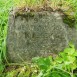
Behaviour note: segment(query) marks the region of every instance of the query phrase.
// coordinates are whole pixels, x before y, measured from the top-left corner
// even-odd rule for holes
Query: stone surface
[[[67,25],[66,24],[66,28],[68,39],[68,41],[73,43],[76,49],[77,49],[77,29],[74,27],[72,27],[72,28]]]
[[[15,17],[12,12],[9,17],[8,33],[7,38],[7,56],[9,60],[9,61],[14,62],[22,62],[31,60],[33,57],[42,56],[46,56],[52,53],[53,52],[55,53],[61,51],[66,47],[67,47],[70,40],[72,40],[73,37],[75,37],[73,40],[75,44],[77,40],[77,35],[76,38],[75,36],[76,34],[77,32],[76,31],[71,29],[67,28],[63,22],[61,17],[57,12],[53,13],[46,12],[44,11],[45,12],[40,12],[32,13],[32,15],[30,14],[22,14],[18,15]],[[73,33],[72,32],[73,32],[73,30],[76,32],[75,33],[75,34]],[[73,34],[71,36],[71,34],[71,33]]]

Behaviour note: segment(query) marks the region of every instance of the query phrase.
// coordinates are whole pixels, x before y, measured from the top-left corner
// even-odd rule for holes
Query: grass
[[[4,62],[6,59],[6,52],[7,54],[6,49],[6,42],[7,30],[8,22],[9,10],[13,7],[17,7],[17,8],[25,6],[28,7],[33,7],[31,8],[39,7],[43,7],[44,2],[42,1],[44,0],[1,0],[0,3],[0,72],[1,74],[4,70],[5,66]],[[73,26],[75,25],[77,28],[77,0],[50,0],[50,2],[48,2],[49,7],[50,5],[55,11],[55,9],[59,9],[59,8],[63,10],[64,10],[65,14],[70,15],[71,12],[72,14],[72,15],[75,19],[75,24]],[[13,77],[9,75],[9,76],[6,77]],[[11,72],[12,75],[14,72]],[[68,22],[68,19],[67,20]],[[69,22],[70,24],[70,21]]]
[[[74,45],[70,44],[68,48],[64,49],[64,51],[59,53],[60,54],[55,57],[55,58],[51,56],[45,57],[47,58],[40,57],[36,57],[31,60],[34,61],[30,64],[14,65],[10,66],[5,69],[4,74],[3,72],[1,76],[4,77],[77,77],[76,73],[77,75],[77,72],[75,71],[77,68],[77,60],[76,62],[77,58],[76,59],[77,55],[77,50],[75,50]]]

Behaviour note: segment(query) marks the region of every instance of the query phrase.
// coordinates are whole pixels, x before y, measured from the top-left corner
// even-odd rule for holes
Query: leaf
[[[70,74],[69,74],[66,72],[65,72],[62,70],[55,68],[57,69],[55,69],[51,72],[54,73],[54,76],[57,77],[56,75],[58,75],[60,77],[71,77]]]
[[[7,73],[6,77],[16,77],[14,76],[16,71],[14,70],[12,71]]]
[[[48,56],[50,57],[45,58],[41,58],[37,57],[38,58],[33,58],[33,61],[38,65],[41,70],[47,70],[50,65],[51,65],[52,57]]]
[[[52,72],[49,77],[61,77],[61,75],[56,72]]]
[[[69,46],[70,48],[74,48],[74,44],[71,42],[70,41]]]
[[[75,51],[73,55],[74,56],[76,56],[77,58],[77,51]]]
[[[1,74],[4,70],[5,66],[2,64],[0,64],[0,72]]]
[[[35,77],[43,77],[43,72],[41,70],[38,76]]]
[[[73,48],[67,48],[63,51],[69,55],[72,55],[75,51],[75,49]]]

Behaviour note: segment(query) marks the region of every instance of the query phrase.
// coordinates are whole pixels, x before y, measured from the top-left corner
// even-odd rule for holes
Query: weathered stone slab
[[[9,19],[8,31],[7,40],[7,53],[8,59],[12,62],[23,62],[28,60],[28,61],[32,59],[33,57],[42,56],[46,56],[52,53],[52,52],[56,52],[54,53],[61,51],[66,47],[68,46],[68,42],[71,40],[68,38],[70,37],[72,39],[70,36],[68,37],[68,36],[70,32],[68,33],[64,23],[63,22],[61,17],[57,12],[53,13],[50,13],[45,11],[43,12],[38,12],[30,14],[31,13],[24,14],[20,14],[16,16],[13,15],[13,13],[10,14]]]

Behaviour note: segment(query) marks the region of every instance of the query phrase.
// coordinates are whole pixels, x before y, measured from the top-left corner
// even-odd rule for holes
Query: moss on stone
[[[65,15],[63,18],[63,22],[67,24],[71,27],[75,27],[75,18],[73,16]]]

